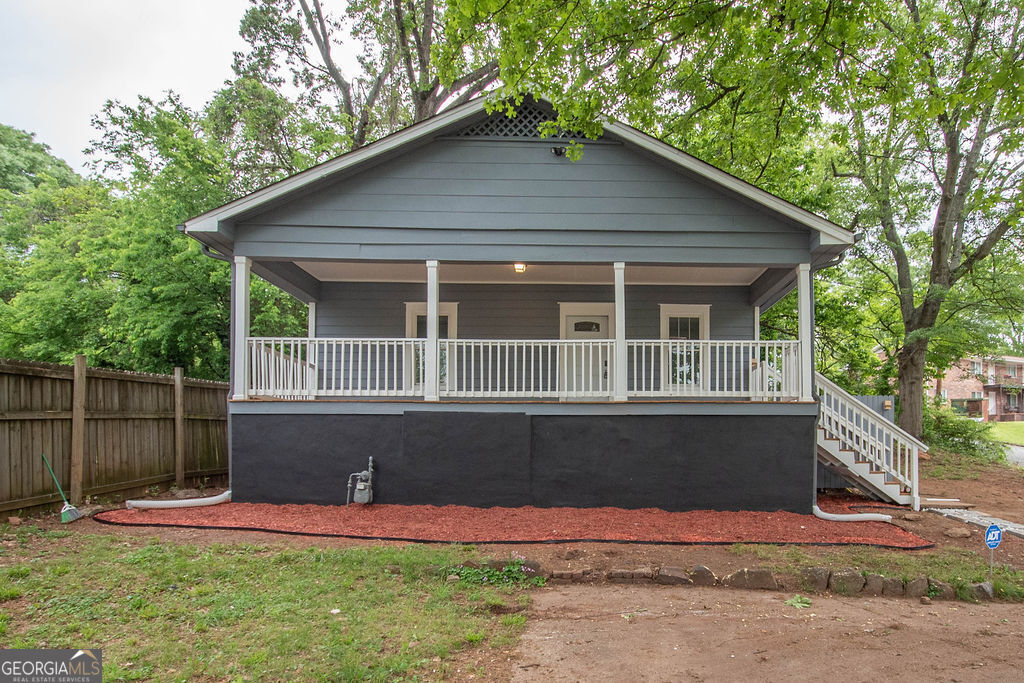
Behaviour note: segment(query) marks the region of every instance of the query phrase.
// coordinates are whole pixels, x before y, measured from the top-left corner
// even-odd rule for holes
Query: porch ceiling
[[[612,264],[527,264],[526,273],[515,273],[511,263],[442,263],[439,269],[440,281],[447,283],[472,284],[613,284],[614,276]],[[716,267],[694,266],[627,265],[625,275],[626,285],[749,286],[765,273],[765,267]],[[422,283],[426,281],[426,268],[424,263],[404,262],[304,261],[296,261],[296,265],[321,282],[413,282]]]

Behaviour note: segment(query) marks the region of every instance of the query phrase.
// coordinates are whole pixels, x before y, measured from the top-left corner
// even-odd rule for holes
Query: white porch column
[[[310,301],[307,305],[308,312],[307,335],[310,338],[314,338],[316,329],[316,301]]]
[[[760,341],[760,306],[754,306],[753,311],[753,337],[754,341]]]
[[[615,326],[614,349],[614,368],[613,401],[627,401],[627,349],[625,331],[625,279],[624,275],[625,267],[624,262],[614,262]]]
[[[248,338],[250,330],[250,282],[251,260],[247,257],[235,255],[232,267],[232,377],[233,381],[232,398],[236,400],[246,399],[249,382],[248,345]]]
[[[813,306],[810,271],[810,264],[802,263],[797,266],[798,312],[798,337],[800,344],[800,353],[799,357],[800,367],[800,399],[804,401],[812,401],[813,359],[812,351],[813,335],[812,319],[813,313]]]
[[[424,401],[439,401],[439,348],[438,337],[439,299],[438,260],[427,260],[426,264],[427,270],[427,286],[426,319],[427,336],[424,367],[425,372],[424,387]]]

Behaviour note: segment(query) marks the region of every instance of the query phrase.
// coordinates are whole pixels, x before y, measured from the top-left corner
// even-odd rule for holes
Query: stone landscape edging
[[[603,573],[587,568],[567,570],[554,570],[544,573],[553,584],[593,582],[603,579],[611,583],[642,583],[666,585],[679,585],[718,586],[759,590],[783,590],[779,578],[796,576],[808,592],[829,593],[850,597],[902,597],[953,600],[957,599],[956,589],[950,584],[930,577],[922,576],[905,581],[898,577],[888,577],[851,567],[832,570],[826,567],[806,567],[795,573],[781,573],[777,575],[765,568],[741,568],[721,578],[704,565],[698,565],[691,571],[672,566],[609,569]],[[978,601],[995,599],[992,582],[967,583],[967,594],[970,599]]]

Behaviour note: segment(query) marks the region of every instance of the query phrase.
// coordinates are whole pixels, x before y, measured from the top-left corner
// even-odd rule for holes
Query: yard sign
[[[1002,532],[1000,526],[993,524],[988,527],[986,534],[985,541],[990,550],[990,580],[992,579],[994,562],[994,549],[1000,545],[1002,537]]]

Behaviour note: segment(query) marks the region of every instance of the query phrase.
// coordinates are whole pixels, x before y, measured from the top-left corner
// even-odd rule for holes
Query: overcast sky
[[[199,108],[231,74],[232,52],[243,48],[237,27],[248,3],[243,0],[0,0],[0,123],[36,133],[36,140],[49,145],[52,152],[82,172],[86,158],[82,150],[94,136],[89,120],[109,98],[134,103],[140,93],[157,99],[169,88],[181,93],[186,104]]]

